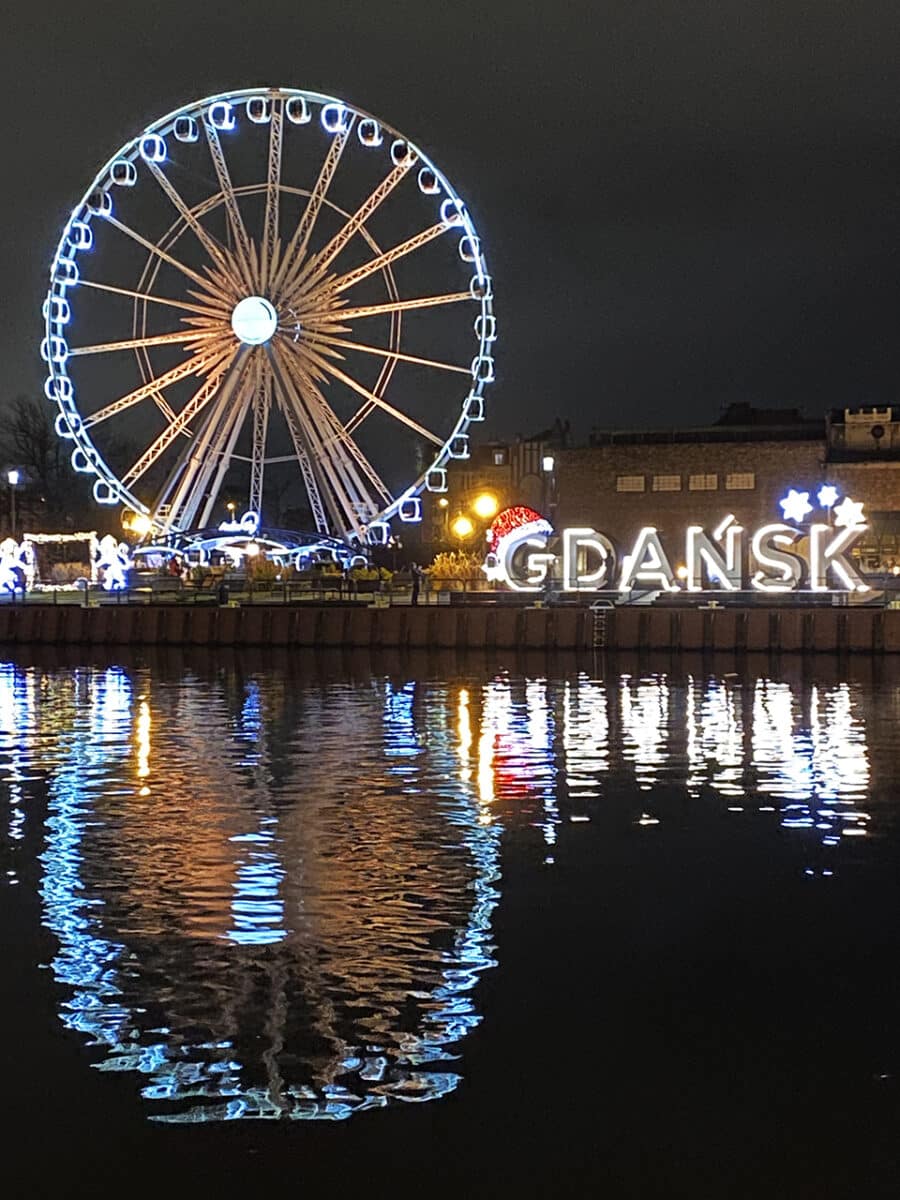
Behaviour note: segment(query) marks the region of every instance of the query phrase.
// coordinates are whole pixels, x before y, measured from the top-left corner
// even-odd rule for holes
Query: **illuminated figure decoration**
[[[92,479],[97,503],[126,506],[157,545],[189,550],[191,534],[218,529],[223,492],[245,491],[248,511],[260,515],[259,545],[269,553],[266,482],[276,476],[279,497],[296,478],[308,509],[308,534],[272,530],[272,542],[292,552],[314,544],[364,546],[389,542],[391,521],[420,522],[422,492],[446,492],[446,463],[469,456],[469,426],[484,419],[485,390],[494,378],[492,281],[471,215],[447,178],[418,146],[362,110],[325,95],[288,88],[259,88],[211,96],[161,118],[120,148],[98,172],[73,210],[52,260],[41,352],[48,369],[45,393],[57,406],[56,432],[73,443],[72,467]],[[77,328],[104,329],[108,340],[88,345],[74,335]],[[122,363],[132,360],[133,386],[123,387]],[[121,446],[134,444],[140,454],[125,456]]]
[[[248,510],[237,520],[230,520],[221,522],[218,527],[220,532],[231,533],[243,533],[253,538],[259,531],[259,514]]]
[[[95,566],[95,574],[104,590],[121,590],[127,588],[128,574],[134,564],[128,544],[119,541],[112,535],[108,534],[99,540],[96,551]]]
[[[0,543],[0,591],[13,593],[30,586],[29,580],[33,573],[33,553],[27,541],[18,544],[12,537],[8,537]]]

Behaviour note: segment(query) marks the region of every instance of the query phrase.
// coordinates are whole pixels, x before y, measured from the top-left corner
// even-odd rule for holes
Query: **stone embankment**
[[[0,643],[5,645],[367,647],[532,650],[696,650],[751,652],[900,652],[900,611],[877,608],[656,608],[624,607],[596,612],[578,607],[435,606],[382,608],[305,604],[294,606],[253,604],[245,607],[209,607],[182,605],[101,605],[97,606],[7,605],[0,608]]]

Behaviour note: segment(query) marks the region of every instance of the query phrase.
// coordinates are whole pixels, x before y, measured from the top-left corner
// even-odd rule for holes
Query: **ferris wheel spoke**
[[[223,338],[220,343],[214,343],[206,349],[206,353],[190,357],[181,363],[83,419],[84,428],[90,428],[131,407],[148,397],[191,375],[204,375],[214,368],[221,359],[234,353],[233,345],[228,344],[230,339]]]
[[[176,210],[190,228],[213,263],[226,275],[230,274],[224,247],[201,224],[159,165],[151,160],[146,163],[157,182]],[[232,275],[232,282],[237,283],[237,278]]]
[[[273,97],[271,101],[270,131],[264,228],[260,275],[262,292],[266,294],[267,284],[275,268],[275,256],[279,225],[279,206],[283,126],[283,100]]]
[[[209,291],[209,280],[204,277],[128,226],[111,215],[107,215],[102,218],[117,229],[156,256],[178,270],[197,284],[207,292]]]
[[[393,499],[391,493],[343,425],[321,391],[303,366],[298,355],[287,355],[288,365],[294,374],[299,389],[311,411],[317,412],[328,435],[323,442],[324,449],[330,451],[331,446],[335,446],[346,467],[352,475],[356,490],[365,498],[368,517],[374,516],[378,506],[372,503],[359,472],[364,475],[384,505],[389,505]]]
[[[316,344],[323,343],[330,347],[361,352],[416,365],[420,365],[470,376],[472,368],[459,366],[425,358],[411,355],[381,347],[372,346],[326,335],[318,335],[312,334],[309,339]]]
[[[283,280],[295,262],[302,261],[320,210],[350,135],[355,117],[351,116],[346,129],[336,134],[331,143],[313,190],[309,197],[297,227],[282,255],[278,271],[273,280],[273,290],[283,291]]]
[[[211,123],[207,113],[203,119],[205,135],[224,202],[229,226],[234,244],[234,250],[242,278],[246,286],[253,288],[253,281],[249,266],[249,252],[250,242],[240,211],[237,199],[217,130]]]
[[[69,356],[72,357],[126,350],[139,349],[172,344],[185,344],[186,349],[192,348],[192,344],[221,336],[221,331],[204,329],[171,332],[167,334],[155,335],[81,347],[69,348]]]
[[[143,302],[150,302],[194,313],[212,319],[218,317],[219,313],[211,307],[154,295],[150,293],[142,292],[89,280],[82,278],[79,282],[79,287],[86,287],[114,294],[122,295]],[[223,306],[220,312],[228,311]],[[191,295],[198,295],[192,291]]]
[[[338,319],[342,321],[396,313],[467,301],[472,303],[472,295],[470,291],[461,292],[369,305],[337,309],[324,320]],[[307,321],[311,325],[315,325],[316,321],[322,319],[314,316]]]
[[[379,408],[399,422],[405,425],[433,444],[442,447],[443,441],[433,433],[374,393],[370,391],[344,372],[333,363],[323,358],[309,346],[305,346],[304,351],[321,370],[343,383],[371,404]]]
[[[123,476],[123,482],[128,486],[132,486],[146,473],[179,436],[187,432],[190,424],[206,406],[215,394],[237,351],[233,351],[230,355],[221,360],[183,408],[177,415],[173,413],[170,423],[154,442]]]
[[[317,280],[321,278],[329,265],[407,174],[415,160],[410,154],[406,161],[395,167],[373,191],[342,228],[320,252],[311,256],[306,262],[300,262],[284,283],[289,292],[308,279]]]
[[[378,256],[352,271],[326,281],[319,286],[329,295],[337,295],[372,275],[422,247],[447,231],[450,226],[442,222],[427,229]]]

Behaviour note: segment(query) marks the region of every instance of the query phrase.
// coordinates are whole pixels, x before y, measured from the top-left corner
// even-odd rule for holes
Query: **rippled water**
[[[201,670],[178,664],[67,666],[0,663],[0,777],[6,813],[3,849],[9,893],[37,879],[42,925],[51,934],[59,1020],[84,1043],[86,1064],[130,1079],[153,1120],[179,1123],[258,1118],[340,1119],[366,1109],[446,1098],[466,1077],[470,1042],[483,1017],[482,989],[490,974],[502,989],[506,943],[496,928],[509,873],[517,895],[559,896],[571,935],[572,911],[632,904],[627,881],[604,891],[625,856],[635,884],[664,854],[714,835],[716,871],[746,853],[786,864],[792,890],[766,898],[804,904],[805,920],[830,920],[838,881],[897,866],[900,685],[871,671],[855,677],[836,667],[717,674],[702,667],[605,664],[522,667],[330,664],[308,657],[294,663],[207,659]],[[532,935],[526,920],[507,934],[520,1003],[534,1001],[552,1014],[556,990],[564,1027],[567,981],[538,963],[523,977],[523,945]],[[519,1014],[499,1008],[480,1031],[486,1044]],[[725,904],[724,887],[711,875],[708,909]]]

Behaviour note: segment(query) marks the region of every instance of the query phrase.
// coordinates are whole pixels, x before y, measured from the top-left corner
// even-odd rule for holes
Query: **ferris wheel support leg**
[[[285,419],[304,482],[317,532],[326,535],[331,534],[331,529],[312,466],[301,435],[296,418],[287,405],[279,398],[279,407]]]
[[[197,475],[202,472],[208,455],[210,442],[224,415],[228,411],[235,392],[240,384],[248,362],[247,347],[242,347],[234,359],[199,434],[189,442],[172,471],[157,500],[155,512],[168,503],[167,516],[160,522],[164,533],[182,530],[189,523],[200,499],[196,494]]]
[[[331,474],[335,480],[334,486],[341,504],[358,536],[362,536],[361,524],[367,525],[378,512],[378,506],[371,499],[336,429],[329,419],[330,408],[313,383],[298,373],[296,386],[309,419],[320,435],[319,452],[323,463],[329,464]]]
[[[297,358],[288,355],[287,362],[295,377],[298,389],[310,414],[326,434],[323,445],[326,452],[333,455],[340,466],[350,493],[356,497],[354,507],[367,523],[378,513],[380,506],[389,506],[393,500],[391,494],[355,442],[349,435],[319,388]],[[383,505],[374,502],[362,477],[366,477]]]
[[[207,472],[207,479],[202,487],[206,492],[206,501],[199,520],[199,528],[207,528],[212,519],[213,513],[225,476],[230,465],[236,442],[250,409],[255,390],[249,383],[245,383],[242,397],[229,415],[223,430],[226,439],[224,451],[220,451],[216,448],[210,458],[210,468]],[[208,480],[215,465],[215,472],[212,484],[208,487]]]
[[[270,351],[269,356],[284,411],[289,409],[295,416],[298,430],[316,481],[316,490],[319,496],[323,496],[332,522],[332,532],[339,536],[345,536],[348,530],[362,536],[361,522],[341,483],[330,458],[326,452],[316,425],[294,385],[293,380],[279,353]]]

